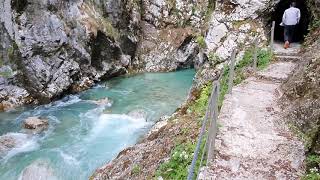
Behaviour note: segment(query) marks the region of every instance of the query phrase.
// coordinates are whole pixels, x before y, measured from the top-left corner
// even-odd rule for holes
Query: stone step
[[[286,49],[283,48],[283,43],[277,42],[274,45],[274,53],[275,55],[290,56],[298,56],[300,52],[301,48],[301,44],[296,43],[292,43],[290,46],[290,48]]]
[[[275,58],[280,61],[289,61],[296,62],[301,60],[303,58],[300,56],[295,56],[281,55],[275,55]]]
[[[299,56],[300,54],[300,52],[299,51],[295,52],[282,52],[274,50],[274,55],[277,56]]]
[[[296,66],[296,64],[292,62],[288,61],[289,62],[277,62],[270,65],[269,66],[268,68],[262,71],[258,72],[257,71],[256,77],[259,79],[266,80],[278,83],[281,83],[287,80],[289,75],[293,71]]]

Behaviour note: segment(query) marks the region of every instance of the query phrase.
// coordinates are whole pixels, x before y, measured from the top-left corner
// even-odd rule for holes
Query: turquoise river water
[[[46,162],[57,179],[68,180],[78,180],[87,179],[95,170],[115,157],[120,151],[126,147],[134,144],[143,135],[144,135],[161,116],[172,114],[186,98],[195,73],[194,70],[185,70],[171,73],[147,73],[129,77],[119,77],[100,84],[91,89],[76,95],[71,95],[49,104],[30,108],[25,107],[11,112],[0,113],[0,135],[9,134],[21,139],[22,144],[18,147],[13,149],[3,157],[0,157],[0,179],[11,180],[18,180],[25,168],[38,161]],[[36,116],[49,119],[49,129],[42,133],[37,135],[24,134],[21,130],[22,121],[27,118]],[[146,119],[127,115],[132,111],[141,112],[145,112]],[[107,97],[112,100],[112,104],[100,104],[94,103],[94,100],[102,99]]]

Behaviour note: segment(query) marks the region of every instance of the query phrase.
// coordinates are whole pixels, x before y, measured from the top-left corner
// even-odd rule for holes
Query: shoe
[[[285,50],[286,49],[289,48],[290,45],[289,41],[286,41],[284,45]]]

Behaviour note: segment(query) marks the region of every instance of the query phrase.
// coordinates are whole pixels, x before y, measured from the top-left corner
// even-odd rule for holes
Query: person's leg
[[[294,26],[289,26],[288,29],[288,39],[289,43],[292,43],[293,41],[294,31],[294,27],[296,26],[292,25]]]
[[[286,25],[284,27],[284,40],[285,42],[284,47],[286,50],[289,46],[289,37],[290,39],[289,34],[290,27]]]
[[[289,26],[285,25],[284,28],[284,42],[288,41],[289,39],[288,35],[289,31],[288,33],[289,29]]]

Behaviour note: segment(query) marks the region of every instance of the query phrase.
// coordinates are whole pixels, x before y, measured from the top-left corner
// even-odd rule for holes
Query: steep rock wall
[[[171,71],[181,68],[192,67],[197,58],[198,46],[192,39],[200,26],[204,21],[204,17],[207,11],[208,1],[202,0],[193,5],[191,1],[171,1],[167,0],[159,1],[110,0],[106,1],[92,0],[60,1],[52,0],[48,1],[34,0],[5,0],[0,3],[1,58],[0,81],[0,102],[3,110],[7,110],[26,103],[46,103],[67,93],[80,91],[88,88],[97,81],[126,73],[129,67],[138,72],[145,71]],[[13,88],[17,93],[11,93]]]
[[[104,77],[114,76],[125,72],[127,64],[122,63],[121,59],[125,57],[117,40],[118,36],[118,32],[106,18],[102,16],[97,5],[92,2],[70,1],[42,1],[34,0],[14,1],[6,0],[1,3],[1,28],[4,33],[1,36],[2,47],[3,51],[7,51],[9,55],[3,54],[3,61],[7,68],[11,68],[13,73],[1,77],[7,86],[2,86],[2,90],[6,90],[8,86],[18,89],[23,89],[23,98],[34,99],[34,102],[46,103],[68,91],[75,91],[84,89],[90,87],[94,81]],[[2,95],[1,100],[2,104],[17,104],[11,94],[1,90]],[[100,42],[102,38],[105,42]],[[103,53],[97,51],[107,51]],[[3,41],[4,38],[9,40]],[[105,48],[98,48],[102,46]]]

